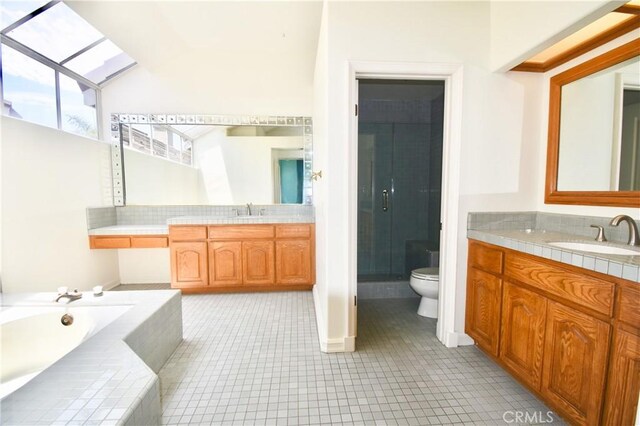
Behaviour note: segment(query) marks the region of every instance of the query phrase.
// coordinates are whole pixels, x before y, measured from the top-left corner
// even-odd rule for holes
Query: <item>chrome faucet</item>
[[[625,215],[618,215],[611,220],[610,225],[613,226],[618,226],[620,222],[625,221],[627,222],[629,230],[629,236],[627,245],[636,246],[640,245],[640,238],[638,228],[636,223],[634,219],[629,216]]]
[[[250,217],[252,214],[252,205],[253,207],[252,203],[247,203],[246,205],[247,209],[247,213]]]
[[[73,292],[69,293],[70,292],[65,292],[58,295],[58,296],[55,300],[55,302],[59,302],[61,298],[66,298],[68,299],[68,303],[78,299],[82,298],[82,293],[75,289]]]

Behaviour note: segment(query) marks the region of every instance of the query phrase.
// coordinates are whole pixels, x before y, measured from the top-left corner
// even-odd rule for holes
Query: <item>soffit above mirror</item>
[[[552,69],[593,49],[632,31],[640,28],[640,0],[634,0],[609,13],[530,58],[512,69],[512,71],[535,72],[545,72]]]

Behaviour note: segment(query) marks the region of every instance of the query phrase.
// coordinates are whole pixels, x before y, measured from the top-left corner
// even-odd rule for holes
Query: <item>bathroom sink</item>
[[[625,255],[640,256],[640,250],[634,250],[615,246],[595,244],[582,242],[575,242],[560,241],[556,242],[550,242],[547,244],[557,247],[566,249],[582,251],[594,253],[618,255]]]

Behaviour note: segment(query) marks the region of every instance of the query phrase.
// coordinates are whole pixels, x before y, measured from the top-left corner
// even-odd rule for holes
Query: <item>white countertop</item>
[[[253,215],[252,216],[244,215],[242,216],[184,216],[167,219],[168,225],[178,225],[185,224],[194,225],[225,224],[253,224],[286,223],[314,223],[314,216],[288,215],[267,215],[263,216]]]
[[[89,231],[89,235],[168,235],[168,225],[116,225],[114,226],[110,226],[91,229]]]

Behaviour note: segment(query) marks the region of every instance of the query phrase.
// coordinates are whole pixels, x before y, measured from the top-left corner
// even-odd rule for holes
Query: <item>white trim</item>
[[[351,107],[358,102],[357,89],[357,78],[370,78],[428,80],[445,80],[445,97],[443,143],[442,217],[443,227],[441,232],[439,304],[438,308],[437,337],[446,347],[453,347],[462,342],[455,331],[456,274],[460,175],[460,153],[462,129],[462,104],[463,68],[461,64],[401,62],[365,62],[355,61],[348,63],[348,88],[349,122],[347,138],[348,142],[348,235],[349,239],[348,250],[348,322],[347,333],[355,338],[357,331],[357,306],[352,302],[357,294],[357,119]]]
[[[323,312],[320,305],[318,291],[318,286],[317,284],[313,286],[312,292],[314,303],[315,314],[317,325],[317,329],[320,347],[321,352],[327,352],[328,345],[327,338],[327,329],[325,321],[324,322]]]
[[[455,346],[467,346],[474,345],[475,341],[468,335],[464,333],[460,333],[454,332],[453,333],[449,333],[448,336],[450,341],[455,343],[454,347]]]

